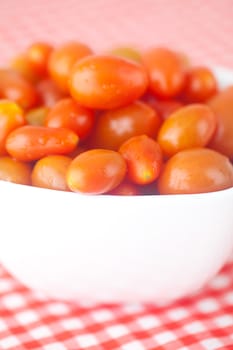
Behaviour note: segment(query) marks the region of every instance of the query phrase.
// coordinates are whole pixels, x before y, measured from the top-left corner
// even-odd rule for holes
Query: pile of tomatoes
[[[156,47],[143,52],[127,47],[118,47],[109,51],[96,54],[87,45],[77,42],[69,42],[59,47],[54,47],[44,41],[33,44],[10,62],[9,66],[0,69],[0,180],[64,191],[70,191],[88,194],[112,194],[125,195],[198,193],[222,190],[233,186],[233,86],[220,92],[215,76],[208,67],[192,66],[185,55],[166,48]]]

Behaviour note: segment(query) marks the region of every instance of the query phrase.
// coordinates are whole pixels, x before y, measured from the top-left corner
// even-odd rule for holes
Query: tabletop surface
[[[170,305],[160,307],[153,305],[134,304],[122,305],[106,305],[84,304],[78,298],[76,304],[49,299],[37,292],[29,290],[9,274],[4,266],[0,266],[0,349],[7,350],[74,350],[78,349],[99,350],[194,350],[233,349],[233,262],[229,262],[217,276],[199,293]],[[23,49],[32,41],[46,40],[56,44],[73,39],[86,42],[96,50],[102,50],[117,44],[138,44],[141,48],[156,45],[165,45],[187,53],[195,63],[207,62],[212,64],[225,66],[233,69],[233,0],[227,0],[142,0],[130,0],[126,1],[112,0],[88,0],[80,2],[75,0],[43,0],[37,1],[23,0],[0,1],[0,64],[5,65],[10,58]]]

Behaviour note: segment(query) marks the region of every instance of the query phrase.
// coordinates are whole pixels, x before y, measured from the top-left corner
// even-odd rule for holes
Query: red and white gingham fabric
[[[161,307],[154,305],[85,305],[78,299],[76,304],[49,299],[35,291],[30,291],[17,281],[0,264],[0,350],[77,350],[81,349],[94,350],[206,350],[222,349],[227,350],[233,349],[233,262],[227,265],[209,284],[202,292],[174,304]],[[0,64],[6,64],[9,59],[28,45],[33,40],[47,40],[55,44],[72,39],[84,41],[98,51],[120,43],[124,44],[133,43],[142,47],[156,45],[167,45],[190,55],[195,62],[206,62],[233,68],[233,0],[131,0],[124,1],[114,0],[87,0],[83,1],[71,0],[42,0],[38,1],[26,0],[1,0],[0,5]],[[3,235],[4,228],[0,227]]]
[[[39,349],[48,350],[76,350],[80,349],[93,350],[207,350],[221,349],[228,350],[233,349],[233,262],[224,268],[221,273],[216,276],[202,292],[191,297],[167,306],[160,307],[153,305],[132,304],[126,305],[87,305],[80,303],[67,303],[55,300],[51,300],[27,289],[14,279],[1,267],[0,274],[0,349],[17,350]]]

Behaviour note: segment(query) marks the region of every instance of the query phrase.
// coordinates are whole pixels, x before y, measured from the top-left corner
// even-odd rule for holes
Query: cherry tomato
[[[111,149],[114,150],[118,150],[122,143],[131,137],[136,135],[147,134],[148,136],[155,137],[158,131],[161,121],[157,114],[154,110],[144,103],[139,101],[137,101],[127,106],[104,112],[98,116],[96,126],[93,133],[92,138],[92,143],[94,147]]]
[[[66,174],[68,167],[70,164],[72,159],[66,156],[56,155],[52,155],[43,158],[37,161],[33,169],[32,174],[32,185],[38,187],[64,191],[69,191],[66,181]]]
[[[57,86],[53,81],[49,79],[47,79],[40,81],[37,85],[37,89],[41,103],[43,106],[52,107],[61,99],[65,97],[66,97],[64,93],[61,92]]]
[[[210,147],[229,157],[229,158],[233,160],[233,86],[232,86],[219,93],[208,102],[208,104],[213,111],[216,115],[217,119],[217,126],[216,131],[210,143],[209,147]]]
[[[193,149],[182,151],[178,153],[168,160],[159,178],[158,187],[160,194],[188,194],[209,192],[222,190],[233,186],[233,167],[228,158],[213,150],[205,148],[196,148],[198,149]]]
[[[23,111],[17,104],[8,100],[0,100],[0,155],[2,155],[6,154],[5,143],[7,137],[11,131],[19,127],[24,125],[26,123]]]
[[[162,165],[163,158],[161,149],[157,142],[145,135],[141,135],[133,137],[128,140],[120,147],[119,151],[124,158],[126,162],[127,166],[127,176],[129,180],[136,184],[142,185],[151,183],[157,179],[160,173]]]
[[[75,101],[71,98],[67,98],[59,101],[50,111],[45,121],[45,125],[49,127],[61,127],[68,128],[74,131],[79,136],[81,140],[85,139],[90,133],[94,125],[94,112],[91,110],[81,106]]]
[[[75,133],[68,129],[62,128],[51,128],[39,126],[31,126],[27,125],[19,128],[15,130],[7,137],[6,144],[6,148],[9,154],[13,157],[19,160],[24,161],[30,161],[37,160],[48,155],[60,155],[67,154],[74,150],[78,142],[78,137]]]
[[[174,52],[165,48],[155,48],[146,52],[143,57],[144,63],[148,70],[150,81],[150,89],[156,96],[164,98],[171,98],[176,96],[182,91],[185,81],[185,75],[184,66],[179,56]]]
[[[140,53],[139,52],[139,51],[132,47],[126,47],[122,46],[124,47],[117,47],[113,49],[109,52],[109,54],[115,55],[120,57],[134,61],[138,63],[140,63],[142,62],[142,58]]]
[[[95,109],[111,109],[121,107],[129,104],[141,96],[142,96],[147,88],[148,82],[147,74],[143,66],[132,61],[126,60],[122,58],[113,56],[97,56],[90,56],[81,60],[75,64],[71,72],[70,79],[70,92],[74,99],[79,103],[84,106]]]
[[[68,86],[68,80],[70,72],[74,64],[83,57],[91,55],[93,52],[89,47],[84,44],[76,42],[70,42],[54,50],[50,57],[49,62],[49,72],[51,77],[60,89],[66,93],[69,91]]]
[[[206,67],[191,67],[187,72],[187,76],[183,94],[185,101],[193,103],[196,102],[203,102],[211,97],[216,94],[217,90],[217,82],[211,70]]]
[[[38,75],[43,77],[48,75],[48,61],[53,50],[53,48],[50,44],[43,42],[35,42],[37,43],[33,43],[27,50],[26,53],[27,57],[33,68],[37,73]]]
[[[28,58],[24,53],[13,58],[10,64],[10,68],[14,71],[18,72],[21,75],[28,81],[34,84],[40,80],[40,78],[37,73],[32,66]]]
[[[45,120],[47,115],[49,111],[49,108],[47,107],[37,107],[39,108],[35,108],[28,111],[26,115],[26,119],[28,124],[38,126],[44,126],[45,124]]]
[[[150,95],[146,95],[143,99],[148,105],[157,111],[157,112],[163,121],[164,120],[170,117],[171,114],[179,109],[185,105],[179,101],[171,99],[167,100],[161,100],[155,99],[155,97]]]
[[[120,184],[120,185],[116,187],[116,188],[106,194],[117,195],[130,196],[135,195],[139,195],[140,193],[139,188],[134,184],[123,180]]]
[[[34,106],[38,103],[38,95],[36,91],[34,86],[20,74],[15,71],[7,69],[0,69],[0,97],[8,99],[17,103],[23,108],[26,109],[32,108]]]
[[[117,152],[110,150],[97,149],[93,149],[82,153],[73,160],[70,165],[67,172],[67,180],[68,186],[72,191],[90,194],[102,194],[108,192],[112,190],[119,185],[125,176],[126,170],[126,165],[124,160],[122,156]]]
[[[32,184],[31,183],[31,167],[29,164],[21,162],[11,158],[12,157],[1,157],[0,160],[0,180],[7,181],[19,184],[28,185]]]
[[[209,142],[214,133],[216,126],[216,118],[213,112],[208,106],[200,104],[192,104],[184,107],[173,113],[169,118],[165,120],[161,127],[159,131],[157,140],[161,147],[165,155],[169,157],[182,150],[192,148],[198,147],[202,147],[206,146]]]

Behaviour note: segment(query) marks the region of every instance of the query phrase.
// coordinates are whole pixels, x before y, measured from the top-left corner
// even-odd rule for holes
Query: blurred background
[[[164,45],[187,53],[196,62],[204,62],[233,68],[233,0],[92,0],[42,0],[38,1],[26,0],[0,0],[0,64],[4,64],[16,53],[22,50],[30,43],[37,40],[46,40],[56,44],[69,40],[76,40],[85,42],[96,50],[100,51],[118,44],[125,44],[136,45],[142,48],[155,45]]]

